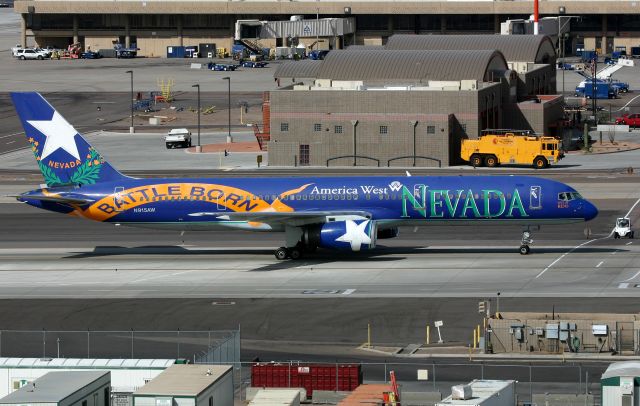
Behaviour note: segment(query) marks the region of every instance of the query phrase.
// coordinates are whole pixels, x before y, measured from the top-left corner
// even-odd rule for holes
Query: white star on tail
[[[80,160],[78,149],[74,138],[77,132],[56,110],[50,120],[28,120],[27,122],[46,136],[46,140],[41,155],[41,161],[60,148],[63,149],[78,160]]]
[[[352,251],[360,251],[362,244],[371,244],[371,239],[365,230],[368,225],[370,221],[366,220],[359,224],[352,220],[345,220],[346,229],[345,234],[337,238],[336,241],[345,242],[350,243]]]

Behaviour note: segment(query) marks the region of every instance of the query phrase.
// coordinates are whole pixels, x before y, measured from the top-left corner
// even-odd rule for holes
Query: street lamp
[[[231,134],[231,82],[230,77],[223,77],[223,80],[227,80],[228,82],[228,128],[227,143],[232,143],[233,141]]]
[[[200,116],[201,112],[200,101],[200,86],[199,84],[196,84],[191,86],[197,88],[197,135],[198,133],[196,152],[201,152],[200,136],[201,132]]]
[[[134,110],[133,83],[133,70],[129,70],[125,72],[130,74],[130,81],[131,85],[130,90],[131,99],[130,97],[131,113],[131,118],[130,133],[132,134],[135,132],[134,127]]]

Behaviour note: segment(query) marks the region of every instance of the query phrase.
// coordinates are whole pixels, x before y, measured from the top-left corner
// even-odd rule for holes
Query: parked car
[[[31,48],[25,48],[17,51],[17,58],[21,60],[33,60],[37,59],[38,60],[42,60],[49,57],[49,53],[45,51]]]
[[[639,127],[640,127],[640,114],[624,114],[623,116],[619,117],[616,118],[615,123],[621,125],[627,125],[632,128]]]
[[[90,51],[81,52],[80,57],[83,59],[98,59],[102,58],[102,55],[98,52],[88,50]]]
[[[191,138],[191,133],[185,128],[179,128],[170,130],[165,137],[166,148],[169,149],[175,148],[176,146],[187,147],[191,147],[192,143]]]

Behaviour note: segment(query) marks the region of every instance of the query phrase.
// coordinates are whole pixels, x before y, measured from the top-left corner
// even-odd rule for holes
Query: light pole
[[[129,70],[125,72],[130,74],[130,85],[131,83],[130,89],[130,93],[131,97],[130,101],[131,109],[131,118],[130,133],[132,134],[135,132],[134,127],[134,112],[133,83],[133,70]]]
[[[196,152],[201,152],[200,136],[201,132],[200,116],[201,112],[200,101],[200,86],[199,84],[196,84],[191,86],[197,88],[197,141]]]
[[[411,120],[410,123],[412,127],[413,135],[413,167],[417,166],[416,165],[416,126],[418,122],[417,120]]]
[[[232,143],[233,141],[231,134],[231,78],[229,77],[223,77],[223,80],[227,80],[228,82],[228,128],[227,143]]]

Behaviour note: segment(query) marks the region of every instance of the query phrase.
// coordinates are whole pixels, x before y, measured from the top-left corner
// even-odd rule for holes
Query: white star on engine
[[[365,230],[370,221],[368,220],[364,221],[360,224],[356,224],[354,220],[345,220],[346,229],[345,234],[337,238],[336,241],[345,242],[350,243],[352,251],[360,251],[362,244],[371,244],[371,239]]]
[[[50,120],[28,120],[27,122],[45,135],[46,139],[41,156],[41,161],[60,148],[63,149],[78,160],[80,160],[79,154],[75,140],[75,136],[77,132],[56,110]]]

